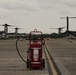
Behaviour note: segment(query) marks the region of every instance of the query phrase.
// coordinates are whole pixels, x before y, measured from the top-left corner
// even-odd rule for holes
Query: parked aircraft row
[[[12,26],[14,25],[4,24],[0,25],[3,26],[4,26],[4,31],[0,31],[0,38],[7,38],[11,36],[11,37],[15,37],[20,36],[20,32],[19,34],[18,31],[20,28],[16,27],[12,29],[15,29],[15,32],[11,33],[8,33],[8,27]],[[23,34],[22,33],[22,35],[23,35]],[[25,34],[24,33],[24,35],[25,35]]]

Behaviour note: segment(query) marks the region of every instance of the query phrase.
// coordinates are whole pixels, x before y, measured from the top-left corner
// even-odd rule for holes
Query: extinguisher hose
[[[23,62],[27,63],[22,56],[19,51],[18,47],[18,43],[19,39],[17,39],[16,42],[16,49],[20,57],[23,61]]]

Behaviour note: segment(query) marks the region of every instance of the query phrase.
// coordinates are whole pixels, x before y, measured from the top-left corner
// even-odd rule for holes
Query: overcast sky
[[[66,26],[66,19],[60,19],[60,17],[68,17],[66,16],[72,17],[76,17],[76,0],[0,0],[0,24],[5,24],[5,23],[9,24],[14,25],[13,28],[17,26],[25,29],[20,30],[20,32],[26,32],[24,33],[28,32],[29,33],[30,31],[35,29],[35,28],[42,31],[44,33],[48,33],[57,32],[57,30],[55,29],[49,29],[51,28],[55,28],[62,27]],[[70,30],[76,30],[76,19],[70,19]],[[11,29],[13,27],[9,28],[9,32],[11,32],[15,30]],[[0,26],[0,31],[4,29],[2,28],[4,27]],[[67,29],[62,30],[64,31]]]

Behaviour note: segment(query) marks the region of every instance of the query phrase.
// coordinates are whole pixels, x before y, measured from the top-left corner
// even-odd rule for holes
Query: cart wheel
[[[29,59],[27,59],[27,68],[29,68],[29,63],[30,65],[29,60]]]
[[[45,68],[45,59],[42,59],[42,68]]]

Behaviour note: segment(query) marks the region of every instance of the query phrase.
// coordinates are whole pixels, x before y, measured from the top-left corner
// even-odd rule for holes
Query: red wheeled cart
[[[37,31],[37,29],[35,29],[35,30],[30,32],[29,35],[29,46],[27,60],[27,68],[32,69],[41,69],[45,68],[45,59],[43,59],[43,55],[42,50],[44,43],[43,37],[42,36],[42,32],[41,31]]]

